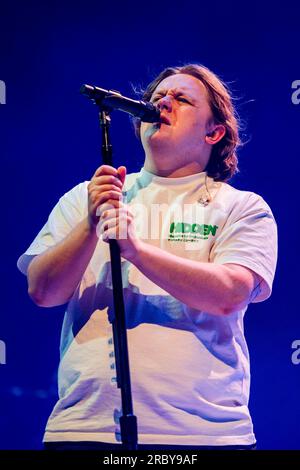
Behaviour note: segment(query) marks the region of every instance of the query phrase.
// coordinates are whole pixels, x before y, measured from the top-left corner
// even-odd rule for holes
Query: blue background
[[[96,110],[78,91],[83,82],[120,90],[129,96],[133,95],[131,84],[146,84],[165,66],[193,62],[203,63],[229,82],[238,97],[239,112],[248,125],[244,137],[250,141],[240,152],[240,174],[231,182],[235,187],[260,193],[271,206],[279,226],[279,259],[272,297],[266,302],[249,306],[246,318],[246,332],[251,356],[252,382],[250,407],[260,449],[300,449],[299,377],[300,366],[292,363],[292,342],[300,337],[299,280],[298,268],[300,260],[298,248],[299,206],[298,189],[300,168],[299,134],[300,106],[292,103],[292,81],[299,79],[300,9],[296,2],[174,1],[130,2],[112,0],[108,2],[1,2],[0,79],[6,82],[6,104],[0,106],[1,198],[1,296],[0,339],[6,343],[8,363],[0,365],[0,449],[40,449],[44,426],[56,398],[56,372],[63,308],[41,309],[34,305],[27,296],[25,277],[16,270],[16,259],[27,247],[45,222],[49,212],[60,196],[79,182],[90,178],[101,162],[99,150],[100,144]],[[125,164],[130,172],[138,170],[143,163],[143,152],[132,131],[128,116],[122,113],[113,113],[113,132],[115,165]]]

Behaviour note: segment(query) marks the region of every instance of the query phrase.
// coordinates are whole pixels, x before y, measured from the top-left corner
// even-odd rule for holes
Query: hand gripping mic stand
[[[122,279],[121,263],[121,259],[119,246],[116,240],[109,240],[113,293],[114,313],[112,322],[117,381],[117,385],[121,390],[122,414],[120,418],[121,437],[124,448],[130,450],[136,450],[138,438],[137,431],[137,420],[133,412],[129,364],[126,324]],[[111,121],[110,114],[111,109],[103,104],[102,99],[96,99],[95,102],[98,107],[99,113],[99,120],[102,133],[102,152],[103,163],[112,166],[112,146],[110,142],[109,126]],[[81,92],[84,93],[82,86]]]

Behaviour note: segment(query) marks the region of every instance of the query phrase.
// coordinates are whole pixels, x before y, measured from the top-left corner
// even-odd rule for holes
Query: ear
[[[221,125],[216,125],[213,130],[206,134],[205,139],[206,143],[212,145],[213,145],[219,142],[224,136],[226,132],[225,126]]]

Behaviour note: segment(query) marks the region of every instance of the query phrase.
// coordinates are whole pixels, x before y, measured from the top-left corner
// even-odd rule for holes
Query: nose
[[[164,109],[165,109],[169,112],[173,111],[172,110],[172,99],[170,95],[166,95],[162,97],[157,104],[157,108],[158,107],[160,111]]]

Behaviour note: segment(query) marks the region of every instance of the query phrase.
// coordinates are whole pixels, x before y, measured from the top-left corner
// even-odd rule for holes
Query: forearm
[[[70,233],[67,237],[55,246],[50,248],[45,252],[35,257],[30,264],[28,270],[28,291],[30,296],[34,302],[41,306],[50,307],[66,303],[71,297],[79,283],[94,252],[98,239],[95,230],[91,230],[88,220],[84,218]]]
[[[226,315],[246,305],[245,299],[248,297],[249,293],[243,282],[240,282],[234,271],[225,265],[218,265],[206,262],[200,262],[183,258],[169,253],[159,248],[140,242],[135,255],[131,261],[140,271],[152,281],[173,296],[190,307],[200,310],[219,315]]]

